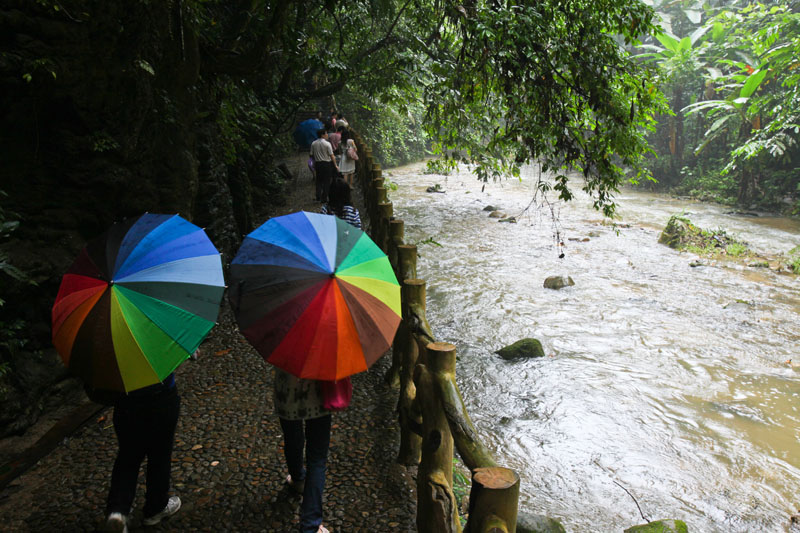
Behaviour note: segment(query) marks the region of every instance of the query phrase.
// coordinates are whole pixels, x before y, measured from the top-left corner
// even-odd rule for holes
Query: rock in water
[[[532,338],[526,338],[518,341],[495,352],[496,353],[506,360],[513,360],[523,358],[535,358],[542,357],[545,355],[540,341]]]
[[[624,533],[688,533],[688,527],[683,521],[679,520],[663,520],[653,521],[646,524],[634,526],[624,530]]]
[[[558,520],[542,515],[529,514],[521,511],[518,514],[516,529],[517,533],[565,533],[565,529]]]
[[[573,280],[570,276],[550,276],[545,279],[543,286],[545,288],[557,290],[569,286],[574,286],[575,284]]]

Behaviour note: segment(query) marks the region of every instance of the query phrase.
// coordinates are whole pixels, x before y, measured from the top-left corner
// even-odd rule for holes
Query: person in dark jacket
[[[163,519],[176,513],[182,504],[179,496],[170,496],[171,459],[180,407],[180,397],[175,383],[174,374],[170,374],[163,382],[122,395],[114,402],[113,423],[118,442],[118,452],[113,468],[106,508],[107,516],[107,530],[127,533],[132,504],[135,496],[138,476],[142,461],[147,457],[146,487],[143,524],[148,526],[157,524]]]

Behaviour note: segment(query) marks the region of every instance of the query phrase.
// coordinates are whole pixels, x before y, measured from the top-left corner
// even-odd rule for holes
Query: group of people
[[[328,201],[330,189],[337,178],[341,177],[348,186],[352,189],[354,185],[355,162],[358,158],[357,148],[354,140],[350,138],[349,125],[346,120],[333,111],[324,128],[317,131],[318,138],[311,144],[309,157],[313,162],[313,170],[315,182],[315,200],[324,203]]]
[[[165,381],[114,399],[113,423],[118,442],[118,453],[114,464],[106,509],[108,531],[127,533],[141,462],[147,457],[145,501],[143,511],[145,525],[154,525],[177,512],[182,505],[179,496],[170,496],[170,466],[180,406],[180,400],[173,373]],[[302,496],[299,529],[300,533],[329,533],[323,524],[323,496],[332,419],[330,410],[325,410],[320,382],[298,378],[275,367],[273,386],[274,408],[284,435],[284,454],[288,472],[285,481],[287,488]],[[325,201],[320,210],[324,214],[333,215],[360,229],[362,225],[359,213],[351,199],[351,186],[343,177],[334,177],[322,189],[317,177],[318,198]],[[324,130],[320,139],[326,142],[321,151],[331,160],[320,159],[335,169],[347,168],[347,160],[342,164],[337,164]],[[318,174],[325,165],[317,168]]]

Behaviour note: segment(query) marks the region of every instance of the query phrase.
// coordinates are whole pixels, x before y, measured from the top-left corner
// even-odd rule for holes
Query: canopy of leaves
[[[351,0],[347,2],[296,2],[193,0],[187,4],[200,33],[204,75],[226,75],[237,84],[245,80],[272,104],[266,106],[275,116],[272,124],[288,125],[295,110],[320,97],[332,96],[344,90],[376,103],[397,107],[424,104],[428,133],[442,151],[456,149],[476,166],[482,179],[514,172],[519,164],[540,159],[548,170],[559,171],[555,187],[563,198],[570,199],[566,170],[579,169],[586,179],[584,188],[595,195],[597,207],[612,213],[612,196],[631,168],[636,176],[643,175],[642,156],[648,149],[642,140],[642,129],[650,126],[650,114],[660,105],[659,94],[649,82],[652,75],[648,67],[631,59],[623,47],[654,31],[652,10],[639,1],[529,0],[515,2],[432,0]]]

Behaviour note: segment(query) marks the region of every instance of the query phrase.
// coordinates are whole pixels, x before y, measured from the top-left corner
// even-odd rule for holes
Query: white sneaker
[[[164,509],[160,512],[148,518],[144,518],[143,524],[149,526],[157,524],[164,518],[174,515],[181,507],[181,499],[177,496],[171,496],[168,501]]]
[[[108,516],[106,524],[106,531],[113,533],[128,533],[127,522],[127,517],[119,512],[112,512]]]

